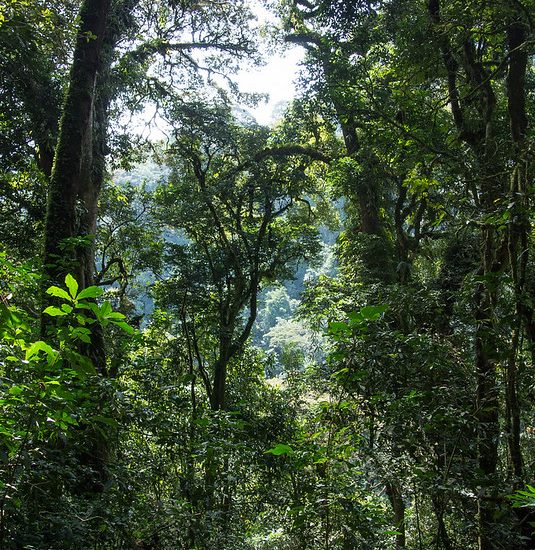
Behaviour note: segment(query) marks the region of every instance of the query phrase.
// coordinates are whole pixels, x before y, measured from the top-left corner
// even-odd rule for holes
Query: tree
[[[213,379],[205,371],[205,360],[199,352],[197,360],[213,410],[224,409],[227,365],[241,353],[249,337],[258,312],[258,294],[262,286],[289,276],[294,265],[301,259],[310,258],[318,249],[311,198],[315,191],[308,155],[313,155],[315,151],[297,147],[270,147],[267,130],[256,126],[244,127],[233,122],[227,107],[206,108],[192,104],[181,113],[182,125],[176,129],[176,139],[172,148],[173,173],[169,185],[161,190],[162,221],[183,231],[188,244],[168,245],[176,274],[166,285],[172,294],[163,303],[179,308],[200,302],[204,319],[212,319],[215,334],[210,333],[218,350],[210,367],[213,371]]]
[[[75,18],[74,7],[66,5],[62,2],[49,2],[46,7],[33,3],[8,2],[1,7],[0,38],[0,70],[2,74],[0,108],[1,115],[0,160],[0,188],[4,215],[1,220],[4,244],[14,253],[18,250],[24,255],[38,254],[40,242],[34,236],[42,234],[46,197],[46,190],[51,173],[65,76],[64,65],[71,49],[75,30],[69,21]]]
[[[395,235],[395,256],[386,244],[375,248],[360,244],[354,234],[345,235],[344,248],[375,274],[375,282],[390,283],[394,280],[388,269],[377,269],[378,261],[397,264],[397,280],[404,285],[419,285],[425,250],[440,251],[440,239],[449,240],[446,257],[456,257],[463,266],[449,282],[458,293],[472,269],[480,270],[473,274],[471,325],[475,331],[473,363],[478,424],[478,464],[485,480],[474,470],[471,485],[487,487],[479,496],[479,543],[482,548],[491,547],[500,528],[493,523],[500,491],[495,481],[498,465],[501,388],[497,378],[498,364],[507,365],[508,381],[505,398],[511,467],[520,473],[519,412],[516,390],[517,331],[500,311],[503,294],[514,290],[507,282],[506,270],[518,282],[521,258],[529,258],[529,243],[521,237],[529,209],[516,175],[519,150],[525,146],[526,123],[525,85],[530,26],[527,3],[501,4],[486,8],[475,2],[461,12],[457,3],[446,7],[432,0],[425,7],[402,2],[358,3],[346,7],[337,2],[297,2],[285,3],[287,39],[307,47],[309,64],[318,77],[307,93],[327,103],[339,121],[349,158],[344,163],[350,168],[335,175],[345,186],[342,190],[347,197],[357,196],[357,214],[364,231],[378,225],[367,223],[381,211],[385,214],[380,223],[385,236]],[[452,235],[462,219],[481,228],[481,232],[467,230],[462,246]],[[398,328],[407,336],[412,328],[413,304],[400,316]],[[498,334],[513,343],[514,352],[499,353],[497,345]],[[480,242],[479,268],[469,257],[461,258],[460,253],[474,254],[474,241]],[[368,155],[355,154],[364,137]],[[444,91],[451,109],[446,109],[438,91]],[[504,204],[510,204],[516,214],[510,219]],[[379,189],[388,189],[381,202],[369,198],[381,196]],[[529,312],[525,318],[526,336],[530,330]],[[514,192],[506,182],[512,174]],[[384,285],[377,288],[384,297]],[[454,326],[452,318],[444,324]]]
[[[517,303],[517,315],[521,326],[523,317],[528,320],[528,338],[530,314],[519,304],[519,293],[524,294],[523,279],[529,255],[529,247],[525,236],[526,190],[519,172],[527,127],[526,108],[527,34],[531,24],[525,6],[519,3],[512,6],[500,3],[483,14],[483,21],[491,31],[490,38],[479,46],[483,31],[474,26],[471,31],[444,33],[440,30],[451,15],[445,12],[440,2],[433,0],[428,3],[429,15],[434,27],[448,81],[448,97],[459,138],[467,145],[479,172],[475,184],[475,199],[482,210],[481,231],[480,281],[474,289],[474,317],[476,322],[475,359],[477,385],[478,449],[479,469],[488,477],[495,476],[498,461],[499,401],[497,371],[501,358],[495,346],[498,318],[496,308],[502,273],[507,269],[511,270]],[[522,462],[519,444],[519,412],[516,391],[515,357],[518,349],[516,328],[511,335],[513,344],[512,359],[506,360],[507,384],[506,398],[509,432],[509,452],[515,476],[522,478]],[[479,548],[493,548],[495,536],[493,530],[495,506],[491,500],[478,500],[480,525]],[[504,205],[510,199],[513,216],[506,231],[501,231],[495,220],[505,215]],[[465,14],[465,24],[480,19],[481,14],[471,10]],[[499,83],[505,84],[505,98],[499,90]],[[508,104],[505,113],[499,110],[500,103]],[[500,28],[498,21],[505,21],[505,27]],[[490,67],[485,64],[488,59],[492,60]],[[512,174],[508,169],[508,164],[513,166]],[[492,65],[506,70],[491,69]],[[464,75],[464,85],[459,79]]]
[[[533,100],[533,1],[358,0],[285,0],[274,4],[282,20],[278,38],[305,48],[299,96],[274,128],[259,127],[233,103],[251,100],[237,91],[228,77],[242,60],[257,58],[256,36],[247,2],[102,0],[35,2],[8,0],[0,9],[0,344],[0,547],[48,548],[355,548],[532,548],[533,388],[535,267],[532,242]],[[168,143],[152,143],[125,119],[129,116],[166,122]],[[322,269],[313,263],[333,216],[333,203],[343,229]],[[34,257],[45,233],[44,268]],[[153,160],[130,170],[152,150]],[[133,337],[124,314],[140,329]],[[47,186],[50,191],[46,224],[43,228]]]

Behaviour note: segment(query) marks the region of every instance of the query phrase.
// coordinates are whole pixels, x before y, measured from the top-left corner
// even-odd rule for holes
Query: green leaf
[[[67,287],[72,298],[72,299],[76,299],[78,290],[78,284],[74,277],[70,274],[67,274],[65,278],[65,283]]]
[[[381,315],[388,309],[388,305],[380,305],[378,306],[366,306],[360,309],[360,313],[365,320],[374,321],[380,319]]]
[[[265,454],[272,454],[276,456],[287,455],[292,455],[294,454],[294,450],[289,445],[283,444],[277,444],[276,446],[266,451],[265,450]]]
[[[100,312],[99,306],[95,303],[93,302],[89,302],[87,303],[77,303],[75,307],[78,309],[83,309],[90,310],[94,313],[96,317],[98,317]]]
[[[135,331],[134,328],[127,324],[126,322],[122,321],[113,321],[111,322],[120,328],[124,331],[129,334],[134,334]]]
[[[106,314],[106,318],[111,320],[116,319],[124,319],[125,317],[125,315],[119,312],[113,312],[107,315]]]
[[[36,341],[27,349],[25,358],[28,360],[35,356],[39,351],[43,351],[49,356],[54,356],[55,358],[56,353],[51,346],[47,344],[43,341]]]
[[[362,325],[365,321],[361,313],[360,312],[352,311],[347,314],[351,326],[360,325]]]
[[[113,312],[111,304],[107,301],[105,301],[100,307],[99,311],[100,317],[105,318],[106,318]]]
[[[71,301],[71,297],[69,295],[65,290],[60,288],[56,286],[50,286],[46,291],[47,294],[57,297],[65,299],[69,301]]]
[[[80,325],[93,324],[95,321],[89,317],[85,315],[81,314],[77,314],[76,317],[76,319]]]
[[[347,324],[343,322],[329,322],[328,325],[328,332],[331,334],[336,334],[345,333],[349,332],[349,328]]]
[[[78,328],[74,328],[71,332],[72,337],[77,338],[83,342],[86,343],[91,343],[91,339],[90,338],[91,332],[89,329],[81,327],[76,327]]]
[[[65,316],[68,314],[57,307],[49,306],[43,312],[51,316]]]
[[[91,286],[84,289],[78,294],[77,299],[79,300],[91,298],[95,298],[101,296],[104,292],[102,288],[95,286]]]

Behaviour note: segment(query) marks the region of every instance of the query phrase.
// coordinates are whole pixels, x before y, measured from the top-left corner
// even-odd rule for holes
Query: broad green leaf
[[[114,319],[124,319],[125,317],[125,315],[119,312],[112,312],[106,316],[106,318],[111,320]]]
[[[129,334],[133,334],[135,332],[134,328],[127,324],[126,322],[122,321],[113,321],[111,322],[120,328],[124,331]]]
[[[277,444],[276,446],[266,451],[265,450],[265,454],[272,454],[276,456],[287,455],[292,455],[294,454],[294,450],[289,445],[283,444]]]
[[[106,301],[100,306],[99,311],[100,315],[102,318],[106,318],[113,312],[111,304],[107,301]]]
[[[77,314],[76,317],[77,320],[80,325],[93,324],[95,321],[89,317],[85,315],[81,314]]]
[[[60,419],[64,422],[74,425],[78,425],[78,421],[75,418],[66,412],[64,410],[61,414]]]
[[[26,352],[26,357],[25,355],[26,361],[30,359],[34,356],[40,351],[44,351],[47,355],[51,356],[55,356],[56,354],[52,347],[43,341],[36,341],[30,346]]]
[[[87,303],[77,303],[75,307],[78,309],[83,309],[90,310],[98,317],[100,310],[98,304],[97,304],[93,302],[89,302]]]
[[[99,287],[95,286],[91,286],[84,289],[78,294],[77,299],[79,300],[91,298],[95,298],[100,296],[105,292]]]
[[[43,312],[51,316],[65,316],[68,314],[57,307],[49,306]]]
[[[364,319],[371,321],[378,320],[384,312],[388,309],[388,305],[381,305],[377,306],[366,306],[360,309],[360,313]]]
[[[349,312],[347,315],[350,322],[351,326],[360,325],[364,323],[365,321],[361,313],[360,312],[352,311],[354,312]]]
[[[90,338],[91,332],[89,329],[81,327],[77,327],[71,331],[71,335],[75,338],[79,338],[78,339],[85,343],[91,343],[91,339]]]
[[[57,297],[65,299],[69,301],[71,301],[71,297],[69,295],[65,290],[60,288],[56,286],[50,286],[46,291],[47,294]]]
[[[72,299],[76,299],[78,290],[78,283],[71,274],[67,274],[65,278],[65,283],[67,287],[72,298]]]
[[[328,327],[329,332],[333,333],[346,332],[350,329],[349,328],[347,324],[343,322],[329,322]]]

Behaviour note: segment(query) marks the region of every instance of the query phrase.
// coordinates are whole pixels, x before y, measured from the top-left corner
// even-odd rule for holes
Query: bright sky
[[[255,108],[246,108],[260,124],[268,124],[273,121],[273,110],[282,102],[289,102],[296,94],[294,83],[298,72],[298,64],[305,56],[302,48],[291,46],[283,54],[273,54],[269,56],[267,64],[263,67],[243,70],[237,75],[237,81],[241,91],[252,93],[266,93],[270,96],[268,102],[263,102]],[[253,11],[261,24],[276,21],[272,14],[262,7],[259,0],[251,0]]]
[[[236,78],[241,91],[263,93],[269,94],[269,101],[260,103],[256,108],[247,108],[260,124],[267,124],[271,123],[274,109],[279,103],[290,101],[296,94],[294,82],[297,76],[299,62],[303,59],[303,50],[297,47],[293,47],[282,54],[278,54],[271,57],[265,66],[248,70],[242,70]]]
[[[275,122],[274,112],[281,103],[289,102],[296,96],[295,82],[299,69],[298,65],[304,59],[304,49],[289,45],[284,52],[265,54],[266,65],[256,68],[245,68],[233,77],[242,92],[268,94],[269,100],[260,102],[256,108],[248,107],[244,109],[253,116],[259,124],[269,125]],[[152,140],[167,139],[166,124],[156,113],[154,106],[146,108],[140,115],[136,115],[129,119],[126,115],[124,122],[128,122],[139,130],[140,134],[145,137],[150,136]],[[259,24],[270,23],[276,23],[275,17],[260,5],[260,0],[250,0],[253,11],[258,18]]]

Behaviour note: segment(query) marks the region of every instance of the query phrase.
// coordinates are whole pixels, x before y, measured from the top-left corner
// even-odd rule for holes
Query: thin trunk
[[[506,367],[506,429],[510,466],[510,471],[514,488],[519,489],[523,478],[523,463],[520,445],[520,405],[517,392],[517,353],[519,345],[519,331],[515,329],[512,336],[512,347]]]
[[[211,407],[213,411],[224,410],[225,406],[226,378],[226,370],[227,366],[225,361],[217,361],[214,367],[214,380],[212,397],[211,402]]]
[[[188,321],[186,313],[186,299],[186,294],[182,305],[181,318],[182,325],[187,344],[188,364],[188,372],[190,379],[191,416],[190,421],[188,452],[186,458],[186,481],[183,491],[191,506],[191,516],[188,526],[188,532],[187,541],[185,545],[185,549],[192,549],[196,547],[197,520],[198,501],[196,488],[195,455],[196,427],[197,413],[197,401],[195,387],[196,383],[194,347],[188,326]]]
[[[494,531],[496,520],[496,504],[494,499],[488,497],[495,484],[492,480],[496,472],[499,440],[499,403],[497,383],[497,363],[496,334],[494,318],[494,308],[496,288],[489,290],[489,285],[495,287],[497,278],[499,272],[495,257],[494,230],[491,226],[484,229],[483,241],[485,250],[483,276],[486,282],[478,283],[476,289],[474,315],[476,324],[475,339],[476,401],[476,414],[478,430],[477,451],[477,458],[478,469],[484,477],[488,489],[480,491],[478,502],[478,540],[479,550],[489,550],[495,547],[495,538]]]
[[[517,393],[517,355],[519,347],[520,333],[525,310],[526,270],[529,257],[528,236],[530,229],[530,221],[528,216],[529,202],[527,191],[525,154],[525,137],[528,125],[526,110],[525,85],[528,56],[526,48],[522,46],[526,39],[526,25],[520,20],[512,20],[507,29],[507,43],[510,54],[508,72],[506,82],[510,127],[515,165],[511,179],[510,200],[513,206],[511,223],[509,228],[508,243],[509,260],[515,291],[516,312],[518,325],[513,329],[511,349],[506,371],[506,403],[509,453],[515,485],[521,482],[523,475],[522,455],[520,445],[520,406]]]
[[[525,43],[529,32],[529,22],[525,21],[525,13],[519,12],[513,15],[507,29],[507,43],[509,54],[506,86],[514,168],[512,172],[509,199],[511,205],[508,238],[509,262],[514,286],[515,298],[516,325],[513,329],[511,348],[506,370],[506,429],[513,488],[520,489],[525,482],[523,461],[520,440],[520,418],[521,408],[518,396],[518,362],[522,333],[524,329],[533,358],[535,338],[535,329],[533,311],[527,291],[527,268],[530,257],[529,238],[531,227],[529,214],[531,210],[530,195],[528,191],[529,171],[525,139],[528,127],[528,120],[526,110],[526,75],[528,64],[528,51]],[[524,539],[524,548],[535,548],[535,541],[532,525],[535,518],[533,512],[516,509],[519,529]]]
[[[432,499],[433,509],[437,522],[437,532],[436,547],[437,549],[452,550],[452,545],[449,537],[444,519],[444,496],[442,495],[433,494],[431,498]]]
[[[219,357],[214,366],[214,379],[211,400],[211,407],[213,411],[224,410],[226,403],[226,387],[227,365],[230,358],[231,342],[230,338],[225,334],[223,332],[228,330],[228,327],[224,327],[221,332],[219,347]]]
[[[406,546],[405,512],[405,506],[399,486],[395,483],[389,481],[386,485],[386,492],[391,504],[394,515],[394,522],[395,528],[398,533],[396,536],[396,547],[403,548]]]

